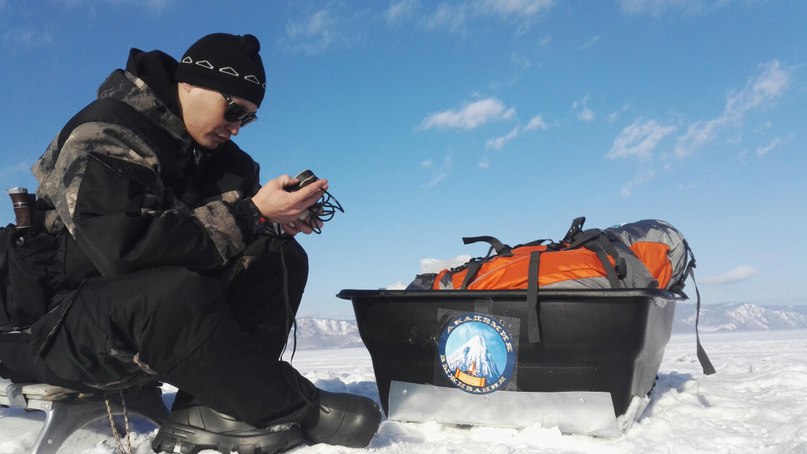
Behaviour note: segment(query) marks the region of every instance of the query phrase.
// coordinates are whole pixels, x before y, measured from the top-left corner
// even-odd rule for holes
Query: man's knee
[[[222,299],[222,288],[216,279],[206,277],[183,268],[175,267],[166,267],[152,270],[144,271],[142,277],[134,284],[143,283],[139,290],[147,300],[149,312],[159,317],[161,323],[168,323],[177,322],[181,325],[183,319],[188,319],[201,314],[223,310]]]
[[[174,363],[181,360],[206,340],[227,311],[221,286],[216,279],[205,277],[182,268],[162,268],[145,273],[145,279],[152,278],[151,283],[143,293],[143,308],[147,315],[141,319],[139,344],[141,348],[142,359],[159,368],[173,367]]]
[[[137,272],[111,279],[98,280],[82,289],[76,302],[80,307],[70,309],[76,317],[80,311],[94,319],[96,324],[110,336],[110,341],[123,345],[130,344],[130,348],[139,353],[139,360],[155,370],[171,367],[186,356],[208,337],[226,311],[221,287],[218,281],[180,267],[162,267]],[[74,320],[73,323],[86,323],[81,320]]]
[[[300,244],[292,238],[279,239],[271,237],[258,239],[256,243],[250,245],[252,259],[248,261],[245,267],[236,278],[234,286],[248,285],[252,282],[266,283],[271,286],[279,285],[277,282],[268,283],[267,281],[278,279],[285,273],[295,284],[304,286],[308,276],[309,265],[307,254]]]

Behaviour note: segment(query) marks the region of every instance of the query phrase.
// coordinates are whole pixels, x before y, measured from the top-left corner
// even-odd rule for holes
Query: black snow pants
[[[58,294],[59,306],[33,325],[29,336],[22,334],[0,343],[0,356],[6,366],[18,374],[39,381],[83,390],[120,389],[161,380],[179,388],[178,401],[196,400],[254,426],[301,420],[311,404],[314,386],[289,364],[279,359],[301,299],[308,273],[307,254],[295,240],[289,239],[280,247],[264,240],[258,247],[260,254],[225,287],[219,278],[207,277],[180,267],[158,267],[112,278],[89,278],[77,290]]]

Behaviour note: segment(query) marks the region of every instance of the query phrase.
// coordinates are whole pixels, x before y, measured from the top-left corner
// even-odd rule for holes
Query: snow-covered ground
[[[703,376],[695,355],[694,335],[675,334],[668,345],[652,399],[644,414],[622,438],[614,439],[562,434],[553,427],[529,427],[525,429],[444,426],[434,423],[403,423],[385,420],[367,450],[359,450],[323,445],[298,447],[289,452],[296,454],[371,452],[395,454],[424,453],[621,453],[772,453],[807,453],[807,330],[776,330],[702,335],[703,342],[717,370],[715,375]],[[319,386],[329,390],[354,392],[378,399],[369,354],[362,348],[298,350],[293,364]],[[11,409],[0,409],[0,454],[23,454],[28,452],[43,421],[42,413],[26,413]],[[102,454],[117,453],[108,425],[103,421],[79,432],[69,439],[59,452]],[[141,421],[135,423],[132,444],[137,454],[148,454],[155,429]],[[165,395],[169,402],[173,397],[170,392]]]

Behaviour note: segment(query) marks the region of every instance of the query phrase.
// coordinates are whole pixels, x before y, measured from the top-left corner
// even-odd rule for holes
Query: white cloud
[[[616,121],[623,113],[627,112],[630,108],[627,104],[620,109],[616,111],[612,112],[606,116],[605,116],[604,120],[608,123],[612,123]]]
[[[501,150],[507,142],[511,141],[519,135],[521,127],[517,126],[504,136],[499,137],[486,141],[485,146],[486,148],[491,149]]]
[[[419,0],[399,0],[390,4],[384,15],[385,19],[388,24],[396,24],[411,17],[419,5]]]
[[[530,120],[524,130],[547,130],[548,126],[543,119],[541,115],[537,115],[530,119]]]
[[[550,9],[553,5],[553,0],[484,0],[482,3],[486,10],[504,16],[534,16],[542,13]]]
[[[675,13],[681,13],[694,15],[707,13],[728,4],[733,0],[619,0],[619,4],[623,12],[632,15],[648,15],[654,17],[659,17],[668,12]]]
[[[462,255],[448,259],[425,258],[420,260],[420,274],[431,273],[437,273],[444,269],[456,267],[466,263],[473,258],[469,255]]]
[[[699,121],[690,125],[687,129],[687,134],[678,138],[678,142],[675,147],[675,155],[681,158],[694,154],[698,149],[708,142],[712,141],[717,131],[726,124],[725,118],[720,118],[708,121]]]
[[[159,13],[166,9],[172,2],[172,0],[148,0],[144,1],[140,0],[70,0],[56,0],[68,7],[75,7],[86,3],[94,12],[96,6],[100,3],[105,3],[111,6],[126,4],[138,6],[144,6],[150,13]]]
[[[741,90],[728,97],[723,113],[715,119],[698,121],[689,126],[686,134],[678,138],[674,153],[680,158],[692,155],[706,144],[714,140],[718,133],[728,127],[740,124],[748,112],[768,105],[781,96],[788,89],[790,82],[790,74],[781,68],[778,61],[774,60],[761,66],[761,71],[759,75],[749,80]]]
[[[712,141],[723,131],[735,131],[741,124],[748,113],[767,106],[784,94],[790,83],[790,75],[780,67],[779,61],[774,60],[761,66],[760,73],[748,81],[742,89],[727,96],[723,112],[716,118],[694,122],[687,127],[685,133],[675,139],[674,152],[678,158],[690,156]],[[661,141],[677,130],[676,126],[661,123],[656,120],[639,120],[624,128],[605,157],[612,159],[633,157],[643,159],[651,157]],[[651,170],[638,175],[635,179],[624,185],[621,191],[624,196],[630,196],[637,186],[654,177]],[[757,148],[754,153],[761,158],[784,143],[781,139],[777,138],[766,145]],[[588,96],[572,106],[575,108],[582,104],[584,111]]]
[[[600,36],[598,35],[593,36],[590,40],[583,44],[578,47],[578,50],[587,50],[591,48],[600,40]]]
[[[741,265],[723,273],[713,276],[709,276],[700,280],[701,283],[707,285],[721,285],[741,282],[749,279],[758,274],[759,274],[759,270],[751,266]]]
[[[512,118],[515,113],[515,109],[506,107],[501,101],[495,98],[487,98],[467,104],[462,108],[457,110],[451,109],[430,114],[422,121],[418,128],[424,130],[433,128],[448,129],[473,129],[491,122],[506,120]]]
[[[780,137],[777,137],[767,144],[756,148],[755,153],[757,157],[763,157],[775,149],[787,143],[791,139],[784,139]]]
[[[444,28],[452,32],[457,32],[462,30],[466,22],[470,9],[463,5],[453,5],[446,3],[441,3],[434,12],[427,17],[424,21],[425,25],[431,29]]]
[[[631,196],[636,187],[650,180],[655,176],[655,171],[649,170],[639,174],[634,177],[634,179],[624,185],[621,190],[621,194],[625,197]]]
[[[488,140],[485,145],[486,148],[499,150],[503,149],[506,144],[521,135],[523,132],[533,130],[544,130],[548,129],[548,125],[542,119],[541,115],[536,115],[528,122],[527,126],[523,127],[519,124],[506,135]]]
[[[762,70],[760,75],[748,81],[745,87],[737,93],[729,97],[727,101],[724,116],[733,119],[737,119],[745,114],[749,111],[767,104],[779,97],[784,93],[789,86],[790,82],[790,75],[780,67],[779,61],[774,60],[765,64],[761,65]]]
[[[453,166],[453,156],[449,153],[444,160],[442,164],[439,168],[435,170],[430,180],[423,185],[424,188],[429,189],[436,186],[442,182],[448,175],[450,171]],[[431,164],[428,168],[434,168]]]
[[[54,37],[50,32],[41,30],[35,30],[24,28],[11,28],[6,30],[2,37],[4,46],[15,51],[28,50],[49,45],[54,42]]]
[[[441,2],[434,11],[425,18],[424,22],[426,26],[433,29],[442,28],[452,32],[464,32],[466,24],[473,19],[493,16],[516,22],[521,24],[520,29],[524,28],[533,19],[551,9],[555,0],[466,0],[452,3],[448,2]]]
[[[511,54],[510,63],[519,68],[523,69],[527,69],[532,66],[532,62],[530,58],[524,54],[519,53],[515,52]]]
[[[158,12],[168,7],[171,2],[170,0],[149,0],[145,3],[149,9],[153,11]]]
[[[587,94],[582,100],[573,102],[572,107],[573,110],[579,110],[577,117],[580,121],[586,122],[590,122],[594,120],[595,114],[587,105],[589,97]]]
[[[286,36],[282,41],[285,45],[287,50],[298,51],[312,55],[320,54],[328,49],[337,48],[350,48],[364,40],[364,33],[359,25],[358,17],[349,17],[336,10],[337,6],[330,4],[326,7],[297,20],[289,20],[286,25]]]
[[[333,32],[336,27],[335,20],[329,10],[323,9],[300,21],[289,21],[286,26],[287,36],[292,39],[300,39],[307,40],[311,43],[310,46],[318,48],[325,48],[329,46],[333,38]]]
[[[408,284],[407,284],[402,281],[397,281],[390,284],[385,287],[386,290],[404,290],[407,288]]]
[[[489,169],[491,166],[491,162],[489,157],[485,157],[478,163],[478,167],[482,169]]]
[[[640,119],[625,128],[615,140],[610,150],[605,156],[610,159],[631,157],[644,158],[649,157],[655,149],[658,143],[664,138],[674,132],[676,128],[671,125],[664,125],[659,123],[655,120],[649,120],[645,121]]]

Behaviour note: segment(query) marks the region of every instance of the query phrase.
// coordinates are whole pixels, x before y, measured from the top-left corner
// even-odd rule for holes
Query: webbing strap
[[[614,239],[608,232],[603,232],[596,240],[604,249],[607,253],[610,256],[614,259],[614,263],[613,267],[618,279],[624,279],[627,274],[627,265],[624,258],[620,256],[612,241],[619,241],[618,239]]]
[[[467,267],[467,271],[462,283],[461,288],[462,290],[466,290],[468,286],[475,278],[483,263],[485,263],[492,255],[495,250],[497,256],[512,256],[511,247],[503,243],[495,237],[489,236],[478,236],[476,237],[462,237],[463,243],[467,245],[478,242],[486,242],[492,246],[485,257],[468,263]]]
[[[695,325],[696,337],[696,346],[697,356],[705,375],[710,375],[716,373],[715,369],[704,349],[700,340],[698,327],[699,323],[699,316],[701,304],[701,300],[698,288],[694,277],[694,273],[689,272],[696,290],[697,301],[696,304],[696,321]]]
[[[703,347],[699,335],[699,320],[701,305],[701,298],[694,274],[694,269],[696,265],[694,254],[685,239],[683,242],[690,257],[690,261],[681,282],[683,283],[690,276],[695,287],[696,295],[696,320],[695,324],[696,338],[696,352],[704,374],[709,375],[716,373],[715,369]]]
[[[574,239],[581,231],[586,219],[585,217],[579,217],[574,219],[570,227],[565,236],[561,241],[563,243],[573,243]]]
[[[627,274],[627,266],[623,257],[620,257],[618,252],[611,242],[611,238],[608,233],[598,229],[591,229],[583,231],[577,230],[573,235],[572,232],[578,224],[575,223],[566,238],[571,237],[572,242],[562,249],[572,249],[580,247],[584,247],[594,252],[601,262],[608,278],[611,288],[618,288],[620,279],[623,279]],[[613,266],[608,259],[610,255],[614,260]]]
[[[476,260],[468,263],[467,268],[466,274],[461,285],[461,290],[467,290],[468,285],[474,280],[479,270],[484,262],[484,260]]]
[[[502,256],[512,256],[511,247],[503,243],[495,237],[489,236],[479,236],[475,237],[463,237],[462,240],[465,245],[483,241],[489,243],[491,246],[492,250],[495,250],[496,254]],[[492,251],[487,254],[490,256]]]
[[[598,238],[603,232],[598,229],[590,229],[585,231],[579,232],[573,237],[571,242],[569,242],[565,249],[572,249],[577,248],[586,244]]]
[[[619,288],[619,277],[614,267],[608,259],[608,255],[602,246],[599,242],[594,242],[585,246],[587,248],[595,253],[600,261],[601,261],[606,273],[611,288]],[[614,259],[618,261],[618,257]]]
[[[527,303],[529,311],[527,319],[528,337],[530,343],[536,343],[541,342],[539,316],[539,307],[538,294],[539,282],[540,260],[540,255],[542,251],[533,251],[530,255],[530,259],[528,271]]]

